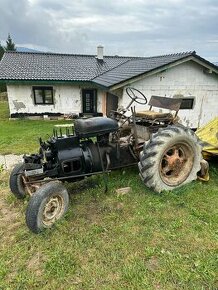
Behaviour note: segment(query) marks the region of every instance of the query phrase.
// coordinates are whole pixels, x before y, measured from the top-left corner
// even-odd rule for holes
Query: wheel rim
[[[192,169],[194,160],[194,154],[192,149],[190,145],[182,143],[179,143],[174,145],[166,150],[162,156],[160,164],[160,176],[164,183],[170,186],[175,186],[180,184],[184,182],[189,175]]]
[[[57,196],[53,196],[49,199],[44,208],[43,215],[43,224],[46,226],[50,226],[63,215],[64,211],[64,201],[62,197],[63,196],[58,195]]]

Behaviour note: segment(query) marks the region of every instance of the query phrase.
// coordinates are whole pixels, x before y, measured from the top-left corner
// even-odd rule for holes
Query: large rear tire
[[[25,198],[26,194],[25,187],[23,179],[24,171],[24,164],[22,163],[16,164],[12,171],[10,175],[9,181],[9,185],[12,193],[14,194],[16,198],[21,199]]]
[[[185,127],[172,125],[159,130],[158,132],[153,135],[150,141],[144,144],[143,150],[140,154],[140,161],[138,164],[139,170],[139,174],[145,185],[156,192],[160,192],[164,190],[171,190],[197,179],[197,173],[201,168],[200,163],[202,159],[202,153],[201,155],[202,148],[197,137],[193,131]]]
[[[52,181],[43,185],[32,195],[26,210],[26,223],[29,229],[34,233],[38,233],[44,230],[44,229],[52,227],[55,222],[63,217],[67,210],[69,205],[69,196],[67,191],[63,184],[55,181]]]

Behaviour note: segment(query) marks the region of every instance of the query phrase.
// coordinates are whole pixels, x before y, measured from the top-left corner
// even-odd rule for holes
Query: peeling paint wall
[[[10,112],[10,114],[21,113],[33,114],[35,113],[39,114],[46,113],[79,114],[78,113],[82,112],[82,88],[89,88],[91,87],[86,87],[67,85],[56,85],[52,86],[53,88],[54,100],[54,104],[50,105],[34,105],[34,97],[32,88],[34,86],[26,85],[8,85],[7,87]],[[102,99],[105,93],[98,89],[97,92],[97,111],[102,113]]]
[[[191,61],[190,62],[184,63],[160,73],[145,78],[131,84],[129,85],[143,92],[149,101],[150,97],[154,95],[172,97],[193,97],[195,97],[193,109],[187,110],[179,110],[179,116],[183,124],[189,127],[196,128],[202,126],[215,117],[218,116],[218,76],[214,74],[205,73],[203,67]],[[126,93],[125,88],[123,89],[123,95],[119,100],[119,106],[122,105],[126,106],[130,100]],[[136,106],[136,110],[148,110],[150,106],[146,105],[142,106],[135,103]]]

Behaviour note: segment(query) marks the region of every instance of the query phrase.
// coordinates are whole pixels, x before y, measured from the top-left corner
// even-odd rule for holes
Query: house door
[[[82,101],[83,113],[92,114],[96,113],[97,111],[97,91],[94,89],[85,89],[83,90],[82,91]]]
[[[107,116],[111,116],[110,115],[111,110],[115,110],[116,111],[118,107],[118,98],[117,96],[110,93],[107,93],[106,106],[106,112]]]

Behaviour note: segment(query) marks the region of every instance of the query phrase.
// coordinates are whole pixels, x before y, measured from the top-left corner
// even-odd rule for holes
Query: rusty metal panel
[[[137,137],[142,139],[146,141],[148,141],[150,138],[150,133],[148,128],[144,126],[139,125],[135,125]]]
[[[148,104],[148,105],[161,108],[166,109],[177,111],[179,110],[182,102],[182,99],[180,98],[172,98],[157,96],[151,96],[151,98]]]

